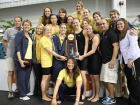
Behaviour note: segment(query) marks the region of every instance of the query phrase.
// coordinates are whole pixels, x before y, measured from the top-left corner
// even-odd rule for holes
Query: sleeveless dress
[[[75,34],[76,36],[77,43],[78,49],[79,54],[82,55],[84,54],[85,44],[85,38],[83,34],[83,30],[79,33]],[[80,69],[81,70],[82,70],[86,71],[88,62],[88,59],[86,58],[85,57],[82,61],[78,60],[77,61],[78,65]]]
[[[88,57],[88,70],[89,74],[94,75],[99,75],[100,73],[102,61],[101,63],[101,57],[98,50],[96,49],[95,53],[89,56]],[[92,51],[92,42],[93,44],[92,40],[94,37],[90,40],[89,39],[88,48],[88,53],[91,49]]]

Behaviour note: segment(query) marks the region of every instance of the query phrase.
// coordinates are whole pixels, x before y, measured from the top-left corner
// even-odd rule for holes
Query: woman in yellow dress
[[[50,26],[52,27],[52,36],[56,34],[59,34],[59,26],[57,24],[57,20],[58,20],[57,16],[53,14],[52,16],[51,14],[51,19],[50,17],[51,22]]]

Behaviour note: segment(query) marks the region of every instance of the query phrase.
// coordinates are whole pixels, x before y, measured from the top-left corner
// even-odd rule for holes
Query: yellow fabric
[[[65,33],[68,33],[75,32],[75,28],[73,27],[72,31],[68,24],[67,22],[66,24],[67,28],[67,32]]]
[[[62,45],[64,40],[61,40],[60,35],[59,33],[59,39],[62,47]],[[66,35],[65,36],[66,38]]]
[[[37,40],[36,47],[36,51],[37,63],[41,63],[41,54],[40,43],[40,39],[44,36],[42,34],[40,35],[36,34],[35,36]]]
[[[102,30],[95,24],[93,24],[93,29],[98,33],[96,34],[101,34],[102,32]]]
[[[72,14],[73,18],[79,18],[81,23],[82,23],[83,15],[83,11],[80,16],[80,17],[77,16],[77,12],[75,12]]]
[[[30,37],[28,39],[28,45],[27,50],[25,55],[25,59],[32,59],[32,41]]]
[[[94,17],[90,17],[90,23],[94,25],[96,23],[93,18]]]
[[[43,36],[40,41],[41,53],[41,64],[42,68],[47,68],[52,66],[52,54],[49,54],[45,49],[46,47],[50,47],[51,51],[52,49],[52,43],[47,37]]]
[[[66,69],[62,69],[59,74],[57,79],[62,80],[64,81],[64,85],[65,84],[69,87],[74,87],[76,83],[77,81],[82,81],[81,73],[76,79],[76,82],[74,81],[73,80],[73,73],[70,79],[69,75],[67,75],[67,73]]]
[[[39,20],[39,23],[43,24],[43,17],[41,16]],[[47,24],[47,19],[46,22]],[[49,23],[48,22],[48,24],[49,24]]]
[[[102,31],[97,25],[96,27],[96,22],[94,20],[95,24],[93,24],[93,27],[95,31],[99,34],[103,33],[102,32]],[[108,20],[109,24],[113,23],[112,22],[111,18],[104,18]]]
[[[52,28],[52,36],[56,34],[59,34],[60,29],[59,31],[59,26],[57,24],[57,28],[55,32],[53,25],[52,27],[52,25],[51,23],[50,25]]]

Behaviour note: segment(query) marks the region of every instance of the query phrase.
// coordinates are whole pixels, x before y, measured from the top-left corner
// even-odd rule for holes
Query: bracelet
[[[77,105],[79,104],[75,104],[73,105]]]
[[[79,101],[79,99],[76,99],[76,101]]]

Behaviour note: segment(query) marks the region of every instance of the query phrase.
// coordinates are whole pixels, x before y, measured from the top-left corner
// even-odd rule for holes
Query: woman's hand
[[[56,99],[53,99],[51,103],[51,105],[57,105],[57,103]]]
[[[79,58],[78,58],[81,62],[84,58],[84,57],[79,55]]]
[[[132,60],[130,59],[128,59],[127,65],[130,69],[132,65]]]
[[[61,56],[60,59],[60,61],[66,61],[68,59],[64,56]]]
[[[120,64],[121,69],[124,70],[124,64]]]
[[[131,29],[130,30],[130,35],[131,35],[134,36],[132,35],[137,36],[138,35],[138,31],[133,28]]]
[[[25,68],[26,65],[24,65],[24,62],[26,62],[22,60],[18,61],[20,62],[21,67]]]

